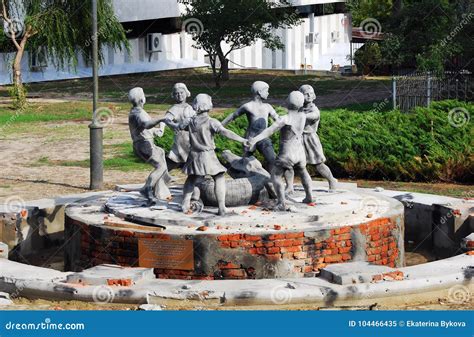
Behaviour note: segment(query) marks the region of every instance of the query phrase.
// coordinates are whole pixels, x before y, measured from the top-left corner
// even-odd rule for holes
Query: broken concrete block
[[[0,258],[8,259],[8,255],[9,251],[8,245],[2,242],[0,242]]]
[[[375,265],[365,262],[352,262],[348,263],[332,264],[322,269],[321,268],[320,277],[325,279],[332,283],[343,285],[361,283],[368,283],[372,282],[375,275],[383,275],[394,271],[393,269],[387,266]]]
[[[67,277],[67,283],[75,283],[87,285],[130,286],[142,280],[149,280],[156,279],[152,268],[130,268],[113,265],[101,265],[85,270],[82,272],[72,274]]]
[[[471,234],[461,240],[461,248],[466,251],[470,251],[474,250],[474,233],[471,233]]]
[[[13,301],[11,300],[9,295],[8,293],[0,292],[0,306],[2,306],[13,305]]]
[[[140,305],[138,309],[142,311],[162,311],[164,307],[160,305],[148,304],[142,304],[144,305]]]

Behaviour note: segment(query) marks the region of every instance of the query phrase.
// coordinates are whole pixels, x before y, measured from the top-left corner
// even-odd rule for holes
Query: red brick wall
[[[292,232],[259,235],[237,234],[220,235],[204,234],[198,235],[205,235],[224,251],[226,256],[232,256],[232,250],[236,251],[236,257],[243,254],[259,260],[263,259],[271,265],[283,260],[291,265],[293,269],[292,273],[295,277],[312,276],[317,275],[321,269],[330,264],[351,261],[354,256],[354,234],[365,239],[365,247],[358,247],[366,252],[366,261],[381,265],[396,266],[399,256],[397,241],[400,236],[398,227],[388,218],[371,221],[361,225],[322,230],[318,231],[317,237],[325,239],[314,239],[314,233]],[[138,267],[138,238],[172,239],[172,236],[159,233],[147,233],[129,230],[123,230],[85,225],[74,221],[74,226],[79,226],[81,233],[81,258],[80,267],[87,268],[100,264],[115,264]],[[219,260],[213,268],[213,273],[204,275],[191,271],[163,269],[155,269],[155,274],[159,278],[194,279],[204,280],[219,279],[251,279],[256,277],[255,265],[244,265],[236,260]]]
[[[389,220],[391,219],[379,219],[359,226],[361,233],[366,235],[366,245],[367,261],[379,265],[387,265],[391,267],[395,267],[399,254],[398,244],[396,239],[391,232],[397,229],[396,225]]]

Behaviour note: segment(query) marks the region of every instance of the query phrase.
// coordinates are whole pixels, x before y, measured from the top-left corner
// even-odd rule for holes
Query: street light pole
[[[92,13],[93,21],[92,30],[93,64],[93,115],[92,122],[89,126],[90,130],[90,190],[103,189],[103,127],[100,122],[99,117],[97,114],[98,104],[98,19],[97,0],[92,0]]]

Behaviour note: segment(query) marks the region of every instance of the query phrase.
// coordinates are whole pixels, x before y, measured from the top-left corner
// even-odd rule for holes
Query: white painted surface
[[[331,63],[342,66],[351,64],[346,58],[350,53],[350,17],[346,14],[332,14],[323,16],[311,16],[303,20],[301,25],[287,29],[280,29],[275,32],[284,42],[285,49],[273,51],[266,49],[263,42],[259,40],[252,46],[232,52],[229,57],[231,68],[248,68],[294,70],[304,69],[305,65],[308,69],[319,70],[331,70]],[[164,40],[163,52],[157,53],[147,53],[145,43],[145,37],[130,39],[131,53],[104,47],[104,63],[99,72],[100,76],[149,72],[206,66],[205,59],[205,51],[193,48],[194,42],[189,34],[183,33],[163,35]],[[131,21],[163,18],[168,17],[178,17],[180,10],[176,0],[140,0],[140,6],[136,1],[128,0],[114,0],[118,17],[122,22]],[[38,71],[31,71],[29,64],[29,57],[27,52],[23,59],[22,66],[24,83],[90,77],[92,73],[91,68],[81,59],[76,69],[70,67],[66,69],[57,69],[49,59],[48,67]],[[12,54],[0,54],[0,85],[11,83],[11,66]],[[308,45],[305,41],[307,35],[313,32],[318,34],[318,43]],[[335,1],[316,1],[294,0],[295,5],[317,4]],[[331,32],[339,32],[339,41],[331,41]]]

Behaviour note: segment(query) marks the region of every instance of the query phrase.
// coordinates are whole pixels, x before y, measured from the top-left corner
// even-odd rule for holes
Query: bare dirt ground
[[[0,202],[13,195],[18,196],[26,200],[32,200],[69,194],[81,193],[87,191],[89,184],[89,168],[73,167],[49,164],[45,165],[41,164],[41,160],[47,158],[49,162],[69,160],[74,161],[85,160],[89,158],[89,147],[88,122],[63,122],[61,123],[41,123],[39,128],[37,124],[24,132],[9,135],[6,139],[0,140],[0,152],[2,156],[2,174],[0,178]],[[143,171],[135,172],[123,172],[115,170],[105,170],[104,175],[105,187],[110,188],[119,183],[130,183],[144,181],[147,173]],[[105,129],[104,146],[122,143],[129,137],[126,119],[118,119],[114,124],[112,137],[108,137],[109,130]],[[105,149],[105,157],[110,156]]]
[[[205,310],[283,310],[301,311],[328,310],[423,310],[472,310],[474,307],[474,298],[470,298],[466,302],[460,303],[454,303],[447,298],[437,298],[430,301],[409,303],[405,305],[396,305],[396,306],[373,304],[374,305],[347,307],[321,307],[313,305],[297,305],[253,306],[238,307],[234,306],[222,307],[209,307],[194,305],[166,306],[163,310],[194,310],[198,311]],[[121,304],[102,304],[74,301],[59,301],[31,300],[23,298],[14,299],[14,306],[6,307],[5,310],[102,310],[106,310],[134,311],[139,309],[139,305]]]

